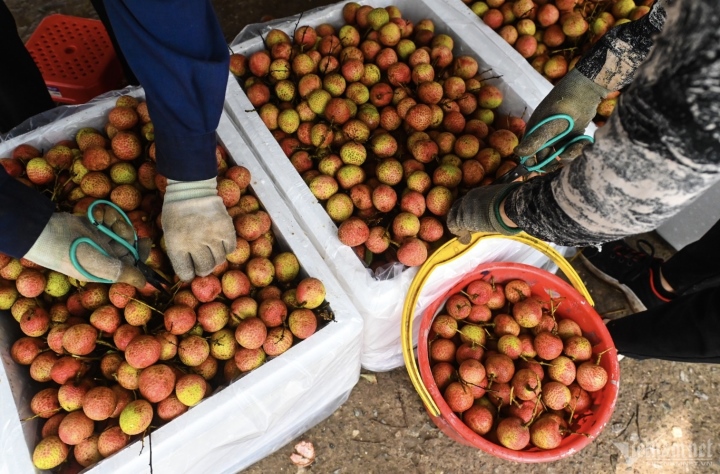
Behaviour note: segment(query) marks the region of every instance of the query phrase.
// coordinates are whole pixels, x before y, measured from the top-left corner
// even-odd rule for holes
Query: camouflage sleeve
[[[665,19],[664,0],[659,0],[653,7],[650,12],[639,20],[624,24],[610,30],[588,51],[578,63],[576,69],[586,77],[607,89],[613,91],[619,90],[631,83],[636,70],[642,63],[648,55],[653,45],[653,36],[662,30]]]
[[[596,134],[596,143],[585,148],[581,156],[558,172],[530,180],[509,196],[505,204],[505,211],[523,230],[542,239],[566,245],[586,245],[600,243],[652,230],[685,207],[720,179],[720,28],[720,12],[712,0],[679,0],[666,5],[666,23],[646,61],[638,68],[633,82],[621,96],[615,111],[606,124]]]

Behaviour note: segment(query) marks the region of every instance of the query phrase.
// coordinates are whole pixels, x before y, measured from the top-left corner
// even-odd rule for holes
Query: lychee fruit
[[[83,398],[82,403],[82,408],[85,415],[90,419],[96,421],[101,421],[110,417],[113,413],[116,407],[117,399],[115,392],[110,388],[101,386],[90,389]]]
[[[440,338],[441,339],[436,339],[430,343],[429,353],[431,361],[440,362],[455,362],[456,345],[452,340]]]
[[[93,434],[94,428],[94,422],[81,411],[74,411],[67,414],[63,419],[58,427],[58,435],[61,441],[69,445],[76,445]]]
[[[300,281],[296,289],[296,298],[301,307],[309,309],[314,309],[321,305],[325,299],[326,292],[323,283],[316,278],[309,277]]]
[[[139,157],[142,152],[142,145],[138,136],[132,132],[120,131],[111,139],[111,147],[113,152],[118,159],[129,161]]]
[[[177,397],[173,394],[172,394],[165,399],[159,402],[156,408],[157,414],[160,419],[164,421],[169,421],[184,413],[188,410],[188,406],[179,401]]]
[[[139,390],[143,397],[152,403],[157,403],[171,394],[174,388],[176,377],[175,372],[169,366],[162,364],[156,364],[144,369],[140,374],[138,381]]]
[[[192,367],[199,365],[206,360],[209,355],[209,343],[203,338],[196,335],[190,335],[183,338],[178,345],[178,356],[185,365]]]
[[[234,359],[234,364],[240,372],[247,372],[253,370],[263,364],[266,359],[266,355],[262,347],[257,349],[248,349],[240,347],[235,354]]]
[[[399,262],[410,267],[422,265],[427,259],[428,255],[428,249],[425,243],[420,239],[413,237],[409,237],[404,240],[397,251],[397,257]]]
[[[568,386],[571,393],[571,400],[565,408],[566,411],[576,415],[581,414],[590,408],[592,404],[592,400],[588,392],[580,387],[577,383],[573,383]]]
[[[288,350],[292,346],[293,340],[293,336],[291,331],[284,327],[276,327],[269,330],[265,341],[262,348],[268,356],[277,356]]]
[[[32,457],[33,463],[39,470],[48,470],[53,469],[63,463],[66,459],[69,453],[69,447],[57,436],[53,435],[43,439],[38,443],[34,449]]]
[[[301,309],[297,309],[291,312],[288,318],[288,326],[294,336],[300,339],[305,339],[315,333],[317,326],[317,318],[311,310],[302,308]]]
[[[160,343],[154,336],[141,334],[132,339],[125,349],[125,359],[130,366],[136,369],[144,369],[154,364],[159,360],[160,354],[162,348]]]
[[[127,405],[120,415],[119,420],[120,429],[127,435],[136,435],[144,432],[151,423],[153,415],[153,407],[147,400],[139,399],[131,402]]]
[[[451,382],[447,387],[443,393],[443,397],[452,411],[457,413],[461,413],[469,409],[473,404],[474,398],[469,388],[459,382]]]
[[[594,392],[602,389],[606,384],[608,380],[608,375],[606,370],[600,365],[591,361],[585,361],[577,367],[576,380],[579,386],[583,389],[589,392]]]
[[[553,360],[562,354],[563,344],[561,339],[557,336],[547,331],[542,331],[536,335],[533,343],[538,356],[542,359],[547,360]]]
[[[496,429],[498,440],[502,445],[509,449],[516,450],[522,450],[530,443],[530,435],[529,428],[523,423],[521,419],[513,416],[500,420]]]
[[[509,383],[515,372],[515,367],[512,359],[503,354],[489,354],[485,361],[486,372],[489,379],[495,382],[502,383]]]
[[[108,457],[125,447],[130,442],[130,436],[122,431],[121,426],[113,426],[100,433],[98,440],[98,450],[103,457]]]
[[[525,401],[529,400],[533,400],[540,394],[541,388],[541,383],[540,379],[535,372],[529,369],[520,369],[515,373],[511,382],[515,397]]]
[[[200,402],[204,396],[206,383],[204,379],[200,376],[195,374],[185,374],[178,379],[175,388],[175,395],[180,402],[189,407],[193,406]]]
[[[443,186],[434,186],[428,193],[426,197],[426,205],[428,210],[433,214],[437,216],[444,216],[449,212],[453,199],[452,192],[447,188]]]
[[[518,302],[527,298],[531,295],[531,290],[529,285],[523,280],[512,280],[505,283],[504,291],[505,291],[506,300],[513,304]]]
[[[478,404],[475,404],[463,413],[462,417],[463,423],[476,433],[483,435],[487,434],[492,428],[494,421],[494,414],[489,408]]]
[[[98,335],[97,329],[88,324],[77,324],[70,327],[64,332],[63,339],[63,348],[72,355],[81,356],[90,354],[95,348]]]
[[[571,394],[569,388],[565,385],[559,382],[553,381],[544,383],[542,390],[542,399],[544,404],[549,408],[555,410],[561,410],[567,406],[571,399]]]
[[[564,346],[563,353],[574,361],[584,361],[589,360],[592,356],[592,345],[589,340],[581,336],[572,336],[564,341]]]
[[[568,386],[576,379],[576,366],[570,358],[564,356],[560,356],[550,361],[550,365],[547,369],[547,372],[550,379],[557,381],[567,386]]]
[[[557,335],[564,341],[574,336],[582,336],[582,331],[579,325],[574,321],[570,319],[560,319],[557,323]]]
[[[567,429],[567,423],[561,418],[554,414],[545,414],[535,421],[530,427],[531,443],[541,449],[555,449],[560,445],[563,439],[563,431]]]

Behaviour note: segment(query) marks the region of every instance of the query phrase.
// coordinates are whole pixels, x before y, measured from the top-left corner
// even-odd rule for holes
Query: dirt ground
[[[709,365],[624,359],[620,364],[622,373],[619,399],[612,419],[598,439],[582,451],[564,460],[549,464],[533,465],[518,464],[500,460],[474,448],[463,446],[444,436],[429,418],[404,368],[362,377],[345,404],[328,418],[276,452],[243,471],[249,474],[297,472],[345,474],[356,473],[417,473],[421,474],[462,473],[480,470],[497,473],[571,472],[575,473],[720,472],[720,441],[717,434],[720,423],[720,367]],[[334,2],[324,0],[296,0],[269,2],[265,0],[213,0],[227,41],[231,41],[244,25],[258,21],[265,14],[282,17]],[[7,4],[14,13],[21,36],[26,40],[44,16],[55,13],[97,18],[89,1],[73,0],[69,1],[9,0]],[[579,262],[573,262],[597,302],[598,312],[609,317],[621,317],[629,312],[622,294],[592,277]],[[311,468],[298,468],[289,461],[295,445],[300,439],[314,443],[317,457]],[[643,236],[653,241],[662,256],[670,256],[670,249],[654,234]]]

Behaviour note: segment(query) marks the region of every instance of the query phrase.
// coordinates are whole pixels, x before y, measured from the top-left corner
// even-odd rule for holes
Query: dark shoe
[[[648,242],[642,239],[637,242],[638,250],[632,248],[622,240],[604,243],[601,251],[594,247],[587,247],[582,250],[580,257],[587,267],[589,271],[602,280],[616,287],[624,293],[633,311],[637,313],[656,307],[670,301],[672,296],[663,289],[660,283],[660,266],[664,261],[654,257],[654,247]]]

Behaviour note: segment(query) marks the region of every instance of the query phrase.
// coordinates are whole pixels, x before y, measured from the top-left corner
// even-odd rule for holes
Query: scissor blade
[[[523,165],[519,165],[514,168],[503,175],[495,179],[494,183],[503,184],[510,183],[523,176],[529,173],[528,169]]]
[[[148,282],[154,287],[166,295],[170,295],[169,291],[162,285],[165,284],[170,285],[170,282],[163,276],[142,262],[138,262],[136,265],[137,267],[145,277]]]

